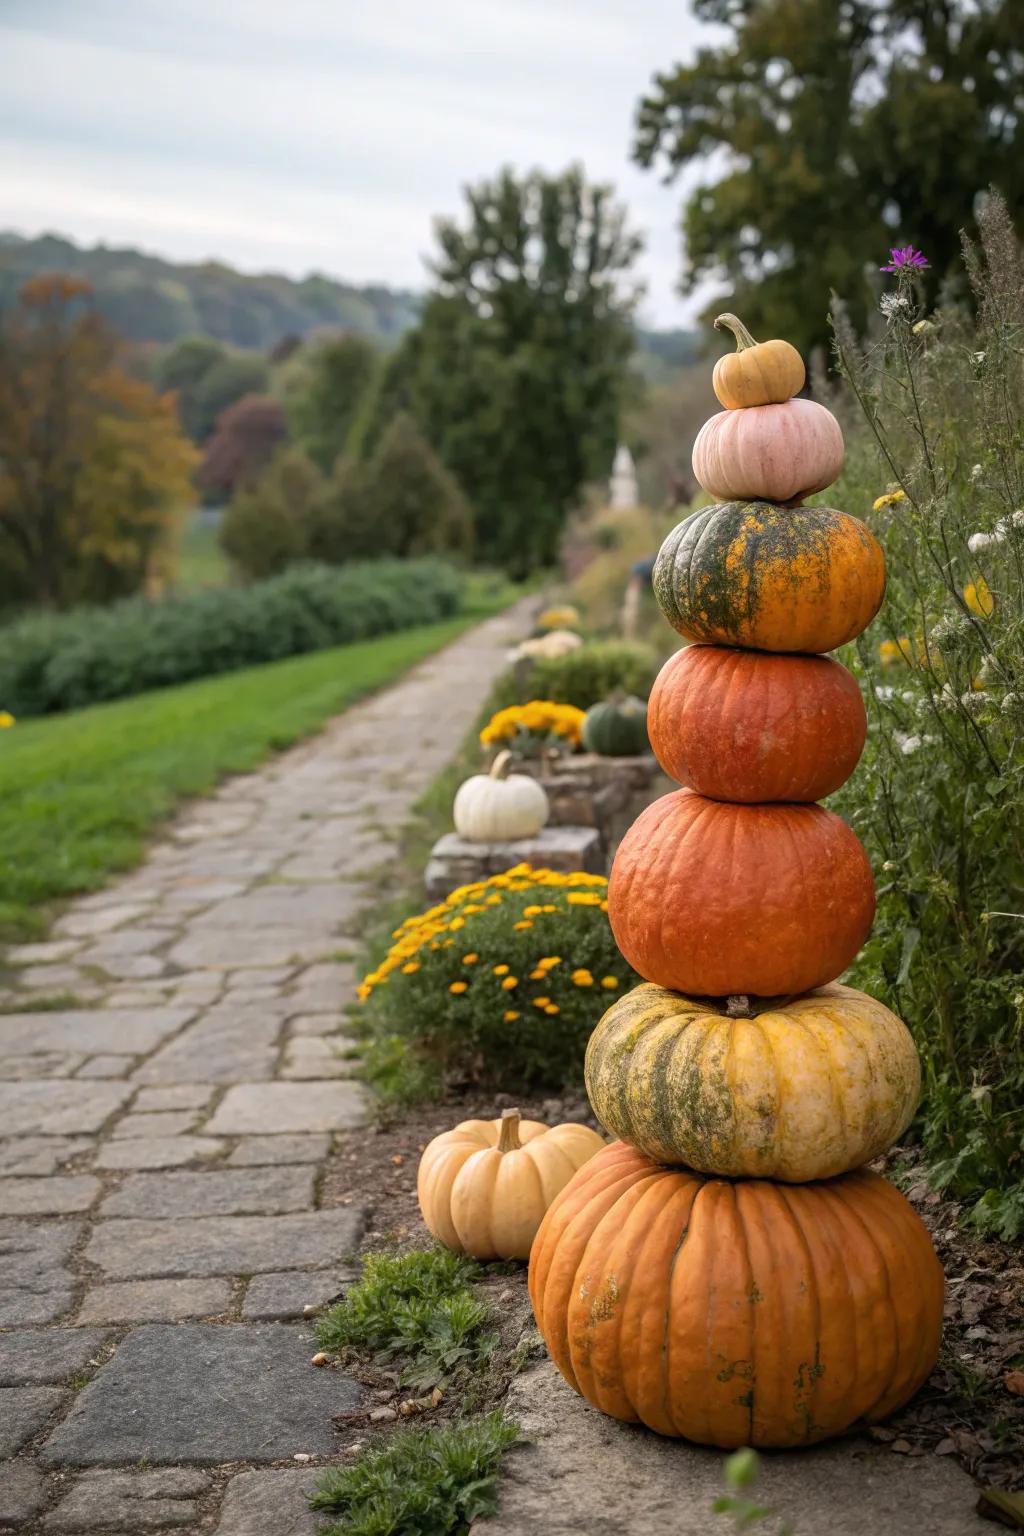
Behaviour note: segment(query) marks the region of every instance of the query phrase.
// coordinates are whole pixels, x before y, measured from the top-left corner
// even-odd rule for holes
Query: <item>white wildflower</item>
[[[983,474],[983,469],[981,463],[977,463],[972,466],[970,473],[970,478],[973,483],[981,479]]]
[[[881,297],[879,305],[881,313],[890,319],[894,318],[902,312],[910,308],[910,302],[907,296],[901,293],[894,291],[884,293]]]
[[[1021,706],[1022,700],[1021,696],[1013,691],[1009,691],[1004,695],[1000,706],[1003,713],[1011,713],[1017,710]]]
[[[983,689],[981,690],[967,690],[960,695],[960,704],[970,715],[977,715],[988,705],[988,699]]]
[[[986,352],[984,350],[973,353],[972,357],[975,364],[980,366],[985,362]]]
[[[997,533],[975,532],[968,539],[967,546],[970,553],[975,554],[979,553],[993,544],[1000,542],[997,525]]]
[[[874,690],[876,698],[882,702],[889,702],[896,696],[896,689],[890,686],[883,685],[876,686]]]
[[[908,734],[897,732],[894,737],[903,756],[910,756],[920,748],[923,742],[922,736],[915,734]]]

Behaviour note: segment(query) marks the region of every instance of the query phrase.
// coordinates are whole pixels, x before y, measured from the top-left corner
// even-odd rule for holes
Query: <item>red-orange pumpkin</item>
[[[839,1434],[857,1421],[880,1421],[909,1399],[927,1378],[936,1361],[942,1325],[943,1275],[925,1228],[905,1198],[885,1180],[865,1169],[807,1185],[782,1185],[765,1180],[725,1180],[656,1165],[620,1141],[591,1158],[558,1195],[544,1218],[531,1249],[529,1283],[535,1318],[553,1359],[570,1385],[598,1408],[619,1419],[642,1422],[655,1431],[725,1448],[798,1446]]]
[[[748,803],[775,801],[813,802],[833,793],[852,774],[864,745],[867,717],[858,684],[846,668],[826,656],[787,655],[694,644],[669,658],[655,682],[648,705],[648,730],[653,750],[665,772],[681,784],[716,799]]]
[[[870,931],[875,909],[874,883],[867,856],[857,836],[838,816],[817,805],[724,803],[684,789],[661,798],[648,807],[627,832],[616,854],[608,890],[609,916],[617,945],[629,964],[646,979],[691,996],[781,996],[807,991],[836,979],[852,961]]]

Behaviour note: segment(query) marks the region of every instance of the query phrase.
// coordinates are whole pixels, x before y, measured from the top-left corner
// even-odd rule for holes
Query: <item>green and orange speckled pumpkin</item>
[[[626,833],[615,856],[608,889],[609,917],[617,945],[630,966],[647,980],[691,996],[723,997],[734,993],[776,998],[807,991],[835,980],[852,961],[870,931],[875,909],[874,883],[867,856],[857,836],[838,816],[818,805],[744,805],[712,800],[684,788],[650,804]]]
[[[826,1182],[792,1186],[771,1181],[710,1179],[686,1169],[665,1169],[619,1141],[588,1161],[550,1206],[531,1249],[529,1285],[537,1325],[558,1368],[573,1388],[606,1414],[717,1447],[785,1447],[814,1443],[860,1422],[881,1420],[909,1399],[927,1378],[936,1361],[942,1325],[943,1275],[925,1228],[905,1198],[880,1176],[863,1169]]]
[[[653,576],[655,595],[668,622],[686,639],[769,651],[818,653],[829,651],[859,635],[878,611],[885,591],[884,555],[872,532],[858,519],[828,508],[802,506],[785,508],[766,502],[727,502],[692,513],[668,535],[657,558]]]
[[[730,1016],[726,1005],[645,984],[614,1002],[593,1031],[586,1054],[586,1086],[595,1113],[606,1129],[658,1161],[720,1175],[769,1178],[798,1182],[834,1177],[872,1160],[895,1142],[910,1123],[920,1094],[920,1065],[912,1037],[903,1022],[878,1001],[852,988],[833,984],[809,994],[751,1008],[747,1016]]]

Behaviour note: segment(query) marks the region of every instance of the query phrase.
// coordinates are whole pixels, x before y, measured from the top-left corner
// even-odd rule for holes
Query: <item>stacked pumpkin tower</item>
[[[878,611],[884,592],[884,555],[870,531],[853,516],[802,502],[836,480],[844,455],[839,423],[819,404],[794,397],[805,383],[802,359],[785,341],[756,344],[734,316],[722,316],[739,347],[715,366],[715,390],[726,409],[706,422],[693,449],[695,477],[718,503],[687,518],[665,540],[653,577],[663,614],[690,643],[665,664],[649,701],[649,737],[663,769],[683,787],[652,804],[629,830],[613,863],[608,912],[622,955],[647,980],[604,1014],[587,1047],[586,1083],[598,1119],[620,1139],[587,1162],[551,1205],[531,1250],[530,1289],[538,1325],[561,1372],[591,1402],[613,1416],[718,1447],[804,1445],[892,1413],[925,1381],[937,1358],[943,1305],[943,1273],[922,1222],[892,1184],[863,1166],[893,1144],[907,1127],[921,1091],[918,1056],[906,1026],[877,1000],[836,982],[867,937],[876,908],[872,873],[860,840],[840,818],[817,803],[848,779],[865,744],[865,710],[855,678],[826,653],[859,635]]]

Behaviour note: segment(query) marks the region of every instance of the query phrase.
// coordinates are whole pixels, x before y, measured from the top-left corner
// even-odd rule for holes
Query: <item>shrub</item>
[[[296,566],[279,576],[244,589],[201,593],[156,603],[133,599],[102,609],[79,609],[62,616],[32,615],[4,629],[0,657],[0,704],[18,717],[55,712],[362,639],[435,621],[458,611],[463,583],[454,571],[437,560],[383,561],[337,569],[316,565]]]
[[[936,1181],[973,1202],[974,1221],[1008,1238],[1024,1232],[1024,933],[1020,896],[1024,881],[1022,729],[1024,725],[1024,452],[1019,423],[1024,413],[1024,270],[1004,204],[991,195],[980,218],[985,259],[968,246],[965,254],[979,314],[947,305],[931,316],[920,312],[911,280],[882,295],[882,323],[865,350],[837,315],[837,340],[843,371],[864,415],[859,425],[846,394],[835,404],[847,414],[848,466],[827,501],[868,519],[886,547],[888,596],[880,619],[845,658],[866,684],[871,724],[863,762],[836,802],[866,843],[879,879],[879,910],[873,934],[853,969],[853,982],[884,999],[910,1025],[923,1059],[925,1088],[919,1127]]]
[[[658,660],[654,652],[646,646],[624,641],[591,641],[561,656],[531,660],[512,669],[499,680],[495,701],[501,708],[538,697],[573,706],[584,711],[618,691],[647,699],[658,669]]]
[[[497,1474],[504,1451],[517,1439],[517,1428],[498,1411],[481,1418],[456,1422],[450,1425],[400,1430],[385,1446],[367,1451],[350,1466],[327,1469],[310,1503],[312,1508],[342,1518],[322,1528],[322,1536],[461,1536],[477,1521],[494,1513],[497,1506]]]
[[[324,488],[323,478],[312,461],[299,449],[292,448],[279,453],[257,483],[235,495],[223,518],[219,533],[220,544],[235,566],[248,578],[260,579],[273,575],[310,554],[308,530]]]
[[[521,865],[487,880],[460,888],[441,903],[400,925],[384,961],[364,979],[358,994],[367,1005],[371,1027],[381,1033],[404,1036],[447,1071],[508,1088],[561,1087],[581,1081],[587,1038],[613,997],[639,980],[618,953],[608,921],[605,878],[595,875],[537,870]]]

